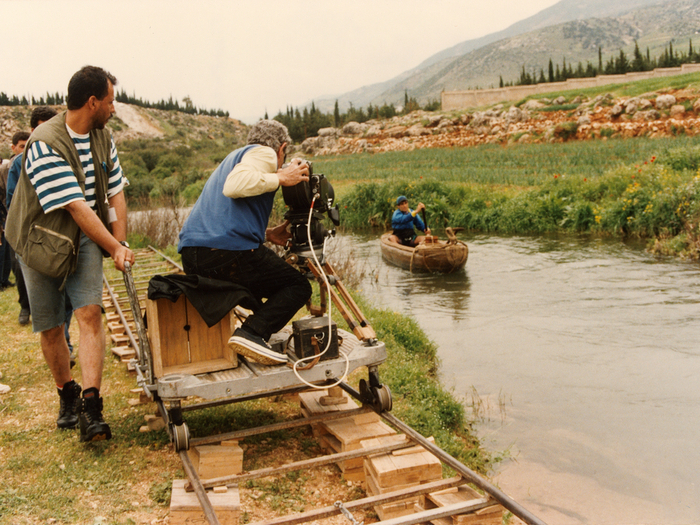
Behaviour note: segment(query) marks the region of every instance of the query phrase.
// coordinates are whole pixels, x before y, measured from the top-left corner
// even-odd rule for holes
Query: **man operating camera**
[[[287,231],[288,221],[273,228],[267,228],[276,191],[281,186],[292,186],[310,179],[308,164],[300,159],[294,159],[284,167],[287,146],[291,143],[287,128],[275,120],[261,120],[251,128],[246,146],[230,153],[210,176],[180,233],[178,250],[181,254],[185,272],[219,280],[233,282],[246,288],[261,304],[232,336],[228,343],[236,352],[262,364],[282,364],[287,362],[286,356],[273,350],[267,342],[272,334],[282,329],[311,296],[312,287],[306,278],[263,244],[266,240],[281,245],[285,244],[290,235]]]

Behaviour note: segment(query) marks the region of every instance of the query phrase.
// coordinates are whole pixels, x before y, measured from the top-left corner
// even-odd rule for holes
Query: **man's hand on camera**
[[[309,168],[306,162],[298,158],[294,158],[288,164],[277,171],[280,186],[293,186],[301,182],[309,180]]]
[[[268,228],[266,231],[266,241],[282,246],[286,245],[287,240],[291,238],[291,233],[287,231],[287,227],[291,222],[288,220],[283,223],[273,228]]]

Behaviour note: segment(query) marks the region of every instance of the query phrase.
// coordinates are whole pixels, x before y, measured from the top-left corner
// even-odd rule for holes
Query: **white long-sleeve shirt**
[[[279,179],[276,173],[278,162],[277,156],[273,149],[269,147],[263,146],[254,148],[247,152],[240,161],[228,175],[224,184],[223,193],[228,198],[238,198],[255,196],[274,191],[279,187]]]

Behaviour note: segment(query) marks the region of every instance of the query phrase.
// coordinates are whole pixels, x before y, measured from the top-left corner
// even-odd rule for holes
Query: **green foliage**
[[[565,141],[575,137],[578,129],[578,123],[574,121],[570,121],[557,124],[554,129],[554,137],[561,139]]]
[[[548,74],[546,79],[542,68],[538,77],[535,72],[529,73],[523,65],[518,81],[505,82],[500,78],[500,87],[518,85],[527,85],[551,82],[562,82],[572,78],[589,78],[602,75],[624,74],[630,72],[639,72],[650,71],[656,68],[665,68],[678,67],[683,64],[700,62],[700,54],[693,49],[692,40],[689,41],[688,53],[674,50],[672,40],[658,57],[650,58],[648,47],[646,56],[641,52],[635,39],[633,59],[629,60],[625,52],[621,49],[610,57],[604,62],[601,48],[599,46],[597,66],[588,61],[585,67],[580,61],[575,69],[564,57],[561,66],[557,63],[554,68],[551,58],[549,59]]]
[[[700,177],[697,173],[700,162],[700,148],[689,138],[685,147],[678,147],[678,141],[637,141],[617,141],[592,143],[559,144],[559,154],[551,158],[551,166],[544,166],[544,150],[533,145],[506,149],[500,148],[500,163],[493,159],[491,178],[481,174],[479,184],[472,183],[469,171],[462,172],[460,181],[450,163],[458,157],[456,151],[442,150],[443,159],[432,158],[437,167],[430,176],[406,179],[387,176],[385,183],[371,182],[356,184],[343,199],[342,224],[352,227],[373,226],[388,228],[397,194],[406,194],[413,207],[419,200],[426,204],[429,224],[437,228],[447,225],[464,227],[469,230],[509,233],[583,232],[644,237],[681,234],[700,214]],[[609,149],[611,142],[629,150],[648,151],[643,145],[653,146],[654,153],[641,162],[621,164],[620,159],[610,168],[599,173],[592,169],[604,154],[610,161],[614,151],[622,152],[616,145]],[[511,174],[510,181],[522,183],[503,186],[492,184],[503,180],[500,173],[510,164],[519,167],[520,175]],[[539,159],[538,174],[532,177],[521,163],[520,158]],[[569,173],[557,172],[545,176],[541,174],[567,163]],[[418,158],[407,153],[393,157],[395,169],[408,157]],[[487,148],[480,151],[489,160],[492,151]],[[474,165],[482,162],[474,158]]]
[[[666,162],[671,168],[677,171],[687,170],[696,171],[700,168],[700,146],[695,146],[693,147],[675,148],[669,149],[666,155]]]
[[[139,206],[148,207],[168,205],[182,200],[187,204],[193,203],[200,194],[207,179],[219,163],[232,151],[241,145],[236,136],[228,136],[220,140],[193,140],[186,133],[183,139],[143,139],[123,141],[119,146],[120,163],[130,183],[125,192],[128,199],[130,208],[134,209],[134,200]]]

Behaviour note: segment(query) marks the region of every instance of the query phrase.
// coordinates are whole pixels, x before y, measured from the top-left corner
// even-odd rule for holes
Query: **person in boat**
[[[425,235],[431,235],[431,230],[427,227],[418,215],[419,212],[425,209],[425,205],[421,201],[415,210],[410,210],[408,200],[404,195],[397,197],[396,205],[397,207],[392,217],[392,227],[393,231],[388,240],[405,246],[414,247],[426,239]],[[414,227],[425,234],[418,237],[415,232]]]
[[[293,186],[310,178],[308,164],[296,158],[283,168],[287,148],[291,141],[287,128],[275,120],[261,120],[252,127],[247,138],[247,145],[230,153],[215,170],[206,183],[180,233],[178,249],[182,256],[182,262],[185,273],[237,284],[248,290],[261,304],[233,334],[228,343],[233,350],[259,363],[269,365],[288,363],[286,355],[274,351],[267,342],[272,334],[282,329],[311,296],[312,288],[307,278],[263,244],[266,240],[283,246],[292,235],[286,230],[289,220],[273,228],[266,228],[272,210],[275,193],[280,186]]]

